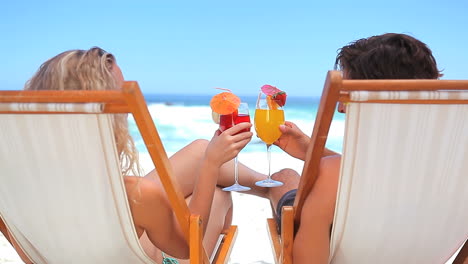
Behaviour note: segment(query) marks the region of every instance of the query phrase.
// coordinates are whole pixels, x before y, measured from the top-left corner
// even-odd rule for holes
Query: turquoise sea
[[[169,154],[177,151],[192,141],[198,139],[210,139],[213,135],[218,126],[212,121],[211,112],[209,105],[212,95],[192,95],[188,96],[176,95],[169,95],[145,94],[145,98],[149,109],[166,150]],[[285,119],[298,125],[306,134],[310,135],[312,131],[320,98],[316,97],[288,97],[287,102],[284,108],[285,114]],[[332,125],[328,139],[327,146],[333,150],[341,152],[342,141],[344,125],[344,115],[336,112]],[[243,151],[248,152],[260,152],[264,153],[266,149],[265,145],[256,135],[253,128],[254,136],[252,140]],[[131,133],[140,152],[147,152],[142,140],[139,135],[134,121],[131,118],[129,121]],[[241,100],[248,103],[252,122],[255,109],[255,103],[258,96],[240,96]],[[278,148],[273,146],[272,151],[282,151]]]

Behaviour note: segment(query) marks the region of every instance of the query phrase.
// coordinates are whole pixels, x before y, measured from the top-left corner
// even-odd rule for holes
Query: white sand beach
[[[230,263],[235,264],[267,264],[274,263],[270,242],[268,235],[266,219],[272,217],[271,207],[268,200],[240,193],[233,193],[234,211],[233,224],[238,226],[238,235],[231,254]],[[283,168],[292,168],[300,172],[302,171],[303,162],[282,153],[272,153],[272,173]],[[239,161],[256,170],[266,174],[268,171],[266,153],[261,153],[261,155],[250,153],[245,154],[241,152],[239,156]]]

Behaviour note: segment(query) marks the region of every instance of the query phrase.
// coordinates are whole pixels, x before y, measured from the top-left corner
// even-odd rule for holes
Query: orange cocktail
[[[279,126],[283,124],[285,120],[284,115],[284,111],[280,109],[268,110],[270,109],[255,109],[255,115],[254,119],[255,127],[256,132],[259,138],[268,145],[270,145],[278,139],[281,135],[281,131],[279,130]]]
[[[282,133],[279,128],[285,121],[284,112],[282,108],[285,104],[286,100],[286,93],[271,85],[263,85],[261,88],[257,101],[254,120],[255,122],[255,129],[259,138],[266,143],[268,163],[268,178],[264,180],[258,181],[255,184],[262,187],[275,187],[283,185],[282,182],[271,179],[271,153],[270,149],[273,143],[280,138]],[[266,99],[262,99],[262,95],[266,95]]]

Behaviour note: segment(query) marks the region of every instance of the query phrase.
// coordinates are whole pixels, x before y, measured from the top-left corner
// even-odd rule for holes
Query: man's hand
[[[282,133],[279,139],[275,142],[273,144],[279,147],[284,151],[290,155],[301,160],[305,160],[307,150],[310,140],[309,136],[308,136],[297,127],[298,126],[293,123],[285,120],[285,124],[280,126],[279,128]]]

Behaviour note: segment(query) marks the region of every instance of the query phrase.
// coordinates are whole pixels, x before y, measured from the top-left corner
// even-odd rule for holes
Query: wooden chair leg
[[[215,255],[211,263],[221,264],[225,264],[228,263],[231,252],[234,245],[234,242],[237,236],[237,226],[231,226],[229,229],[224,231],[222,235],[222,239],[220,244],[218,248],[215,248]]]
[[[190,233],[190,239],[189,243],[190,249],[190,263],[199,264],[209,264],[209,262],[205,251],[204,250],[202,242],[203,238],[202,224],[201,219],[199,215],[190,215],[190,228],[189,226]]]
[[[10,240],[10,238],[8,233],[7,228],[5,224],[1,218],[0,219],[0,231],[8,241],[11,245],[12,244]]]
[[[267,219],[267,224],[269,236],[271,244],[272,251],[274,258],[275,264],[279,264],[281,260],[281,245],[280,236],[277,231],[277,224],[275,219],[274,218],[271,218]]]
[[[280,263],[287,264],[292,264],[293,262],[292,254],[293,254],[294,229],[294,208],[291,206],[284,206],[282,209],[282,217],[281,224],[282,222],[281,235],[282,244],[281,251],[281,256],[282,262]]]

